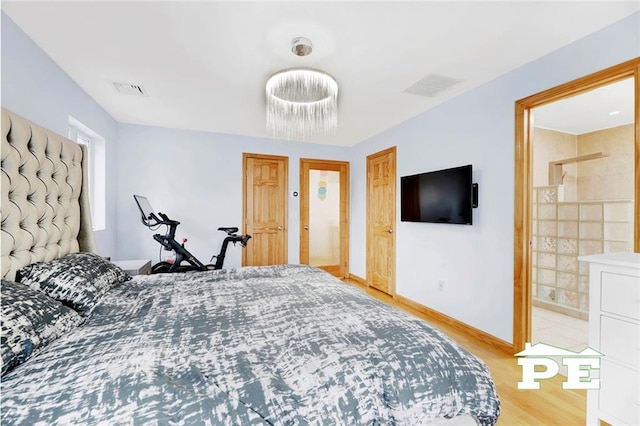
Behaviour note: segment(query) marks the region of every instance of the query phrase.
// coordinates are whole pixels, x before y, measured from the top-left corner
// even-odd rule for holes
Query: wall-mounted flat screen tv
[[[472,203],[473,197],[472,164],[459,167],[401,177],[401,221],[416,222],[422,222],[472,225]]]

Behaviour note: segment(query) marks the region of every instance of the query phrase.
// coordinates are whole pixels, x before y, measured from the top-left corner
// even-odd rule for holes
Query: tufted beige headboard
[[[87,170],[83,163],[87,150],[78,144],[2,108],[1,183],[1,265],[2,277],[13,280],[18,269],[31,263],[51,260],[76,251],[96,252],[95,238],[93,234],[89,207]]]

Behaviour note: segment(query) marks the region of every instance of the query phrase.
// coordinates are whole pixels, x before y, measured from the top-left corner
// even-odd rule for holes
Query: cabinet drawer
[[[629,425],[636,425],[640,424],[640,398],[638,386],[640,378],[640,373],[629,368],[623,367],[615,363],[607,361],[605,356],[602,362],[601,371],[601,387],[599,401],[599,407],[602,412],[614,417]]]
[[[640,325],[630,322],[620,320],[602,315],[601,319],[600,350],[607,359],[621,362],[640,370]]]
[[[601,279],[601,310],[635,319],[640,319],[640,277],[606,272],[602,272]]]

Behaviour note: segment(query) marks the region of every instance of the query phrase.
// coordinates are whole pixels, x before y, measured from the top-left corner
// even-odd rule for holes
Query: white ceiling
[[[2,1],[2,8],[66,73],[119,122],[263,137],[272,137],[265,127],[264,85],[269,75],[281,69],[299,66],[318,68],[332,74],[340,84],[338,134],[312,138],[311,142],[351,146],[412,117],[444,101],[574,41],[640,10],[640,2],[549,1],[535,2],[513,1],[475,1],[351,2],[186,2],[180,1],[102,2],[32,2]],[[432,98],[402,92],[431,73],[462,81]],[[295,57],[290,51],[291,40],[298,35],[312,39],[314,51],[309,57]],[[117,94],[111,82],[126,82],[144,86],[149,97]]]
[[[634,119],[634,82],[633,77],[619,82],[607,85],[579,95],[536,108],[534,112],[534,126],[577,135],[632,123]]]

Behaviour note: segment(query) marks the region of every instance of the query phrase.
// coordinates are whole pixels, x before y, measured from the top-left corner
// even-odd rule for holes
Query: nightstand
[[[143,259],[139,260],[124,260],[110,261],[121,268],[127,273],[132,276],[137,275],[148,275],[151,270],[151,260],[147,259]]]

